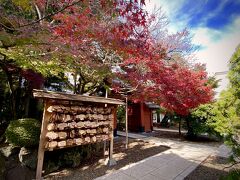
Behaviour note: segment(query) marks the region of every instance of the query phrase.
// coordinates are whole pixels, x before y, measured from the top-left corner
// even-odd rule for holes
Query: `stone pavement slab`
[[[151,172],[155,170],[157,169],[154,167],[149,166],[144,164],[145,163],[139,163],[141,164],[137,164],[137,165],[123,171],[122,172],[127,175],[134,178],[139,179],[142,177],[147,175],[151,173],[149,172]]]
[[[136,180],[136,179],[125,174],[121,172],[116,171],[118,172],[107,175],[97,178],[95,179],[98,180]]]
[[[190,143],[182,142],[153,137],[149,137],[142,135],[141,136],[131,133],[129,137],[135,137],[135,138],[153,142],[159,145],[166,145],[172,148],[168,150],[130,165],[126,166],[115,172],[111,174],[107,174],[107,175],[97,178],[97,180],[107,179],[111,180],[112,179],[123,179],[130,180],[134,179],[141,180],[170,180],[172,179],[179,180],[183,179],[189,174],[204,160],[210,155],[218,152],[218,148],[216,147],[209,146]]]
[[[140,178],[140,180],[167,180],[162,177],[157,177],[151,174],[147,174],[147,175]]]
[[[147,166],[153,167],[156,168],[160,168],[169,162],[169,160],[165,158],[158,156],[154,157],[148,158],[150,159],[145,161],[145,162],[142,163],[145,164]]]
[[[179,176],[184,177],[185,177],[189,174],[194,170],[196,169],[199,164],[200,163],[194,163],[192,164],[182,172]]]
[[[150,174],[155,175],[153,176],[160,177],[166,179],[173,179],[177,177],[180,173],[184,171],[184,168],[182,166],[178,165],[172,166],[171,167],[168,165],[166,165],[162,167],[151,172]]]
[[[139,139],[141,139],[148,137],[142,133],[143,134],[132,133],[128,133],[128,137],[130,138]],[[121,136],[126,136],[126,133],[122,131],[118,131],[117,134]]]

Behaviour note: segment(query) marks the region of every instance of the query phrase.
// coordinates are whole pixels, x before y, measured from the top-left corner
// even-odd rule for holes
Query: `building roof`
[[[88,102],[99,103],[110,104],[119,105],[123,105],[125,104],[122,100],[110,98],[99,97],[95,96],[89,96],[73,94],[59,93],[61,92],[46,91],[34,89],[33,92],[33,96],[37,98],[47,99],[58,100],[74,101]]]

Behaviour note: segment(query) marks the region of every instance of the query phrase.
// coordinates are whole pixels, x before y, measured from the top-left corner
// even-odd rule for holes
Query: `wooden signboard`
[[[33,95],[37,98],[42,98],[44,101],[44,108],[41,132],[39,145],[37,170],[36,175],[36,179],[41,179],[42,174],[42,170],[44,158],[44,152],[62,148],[77,146],[86,144],[99,142],[108,140],[110,141],[109,156],[109,165],[115,164],[112,158],[113,146],[113,127],[114,113],[116,110],[117,105],[122,105],[125,103],[120,100],[109,98],[75,95],[45,91],[38,90],[34,90]]]

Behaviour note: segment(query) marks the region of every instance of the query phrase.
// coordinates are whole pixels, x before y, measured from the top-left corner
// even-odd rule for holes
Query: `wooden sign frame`
[[[69,105],[74,104],[75,108],[77,103],[91,104],[91,106],[95,106],[93,105],[100,106],[105,106],[109,105],[113,108],[113,112],[116,111],[117,105],[124,105],[125,103],[121,100],[111,98],[107,98],[90,96],[75,95],[71,94],[60,93],[48,91],[37,90],[33,90],[33,95],[35,98],[39,98],[44,100],[44,108],[42,122],[40,138],[38,153],[38,158],[36,174],[36,179],[38,180],[42,178],[42,171],[44,159],[44,152],[49,150],[48,148],[47,150],[46,145],[47,137],[46,139],[47,128],[49,121],[51,117],[51,112],[49,112],[48,108],[56,103],[61,105],[62,104]],[[110,166],[116,164],[116,163],[112,157],[113,153],[113,119],[112,121],[109,125],[111,126],[109,134],[109,150],[108,165]],[[52,150],[56,149],[54,148],[50,150]],[[100,141],[104,141],[102,140],[100,139]],[[93,142],[88,142],[91,143]]]

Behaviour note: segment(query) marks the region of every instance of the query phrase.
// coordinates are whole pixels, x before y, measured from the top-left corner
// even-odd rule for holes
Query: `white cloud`
[[[198,62],[206,64],[207,70],[212,76],[215,72],[228,71],[228,62],[240,41],[240,17],[234,17],[233,22],[223,29],[215,30],[217,29],[211,29],[205,26],[207,19],[219,13],[224,6],[227,0],[223,0],[217,9],[209,14],[204,18],[203,22],[198,25],[198,28],[193,29],[189,29],[192,34],[194,34],[193,43],[197,45],[201,45],[203,48],[196,52],[196,57],[198,58]],[[147,9],[150,13],[154,6],[161,7],[170,21],[169,28],[169,32],[176,32],[183,29],[188,26],[189,19],[192,16],[188,14],[182,14],[181,21],[178,21],[174,18],[182,6],[185,0],[168,1],[166,0],[150,0],[147,4]],[[221,76],[222,82],[221,80],[220,87],[216,90],[219,92],[227,87],[228,81],[226,76]]]
[[[198,62],[205,63],[207,68],[207,71],[212,75],[217,72],[228,71],[228,63],[231,57],[234,52],[236,47],[240,44],[240,17],[239,17],[231,24],[222,31],[213,30],[208,28],[199,28],[194,30],[195,35],[193,39],[193,42],[197,44],[201,44],[204,48],[200,50],[200,51],[196,53],[196,57],[198,58]],[[215,91],[219,92],[224,89],[226,89],[228,85],[229,80],[228,82],[226,75],[221,75],[216,77],[223,80],[219,83],[220,87]],[[217,39],[215,38],[217,35]]]
[[[193,42],[196,44],[201,44],[204,48],[200,50],[200,51],[196,53],[199,62],[206,63],[208,72],[213,73],[221,71],[225,71],[228,70],[228,62],[232,55],[235,50],[236,46],[240,43],[240,17],[239,17],[231,24],[222,31],[213,30],[208,28],[204,28],[204,27],[193,30],[194,35]]]
[[[151,13],[154,9],[154,8],[159,9],[157,8],[161,8],[166,16],[169,20],[170,21],[169,25],[168,30],[170,33],[175,33],[175,32],[183,29],[186,27],[187,23],[183,21],[173,22],[172,19],[173,21],[172,17],[174,17],[180,9],[182,5],[185,0],[170,1],[162,0],[151,0],[146,2],[146,7],[147,11]]]
[[[158,8],[160,7],[163,8],[164,11],[168,17],[174,16],[176,13],[181,7],[181,6],[185,0],[172,1],[160,0],[150,0],[150,1],[146,3],[147,9],[150,11],[154,9],[155,7]]]
[[[191,32],[193,35],[193,43],[197,45],[199,45],[203,48],[208,48],[208,45],[212,43],[213,40],[221,34],[221,32],[217,30],[210,29],[206,27],[198,27],[200,28],[192,29]]]

